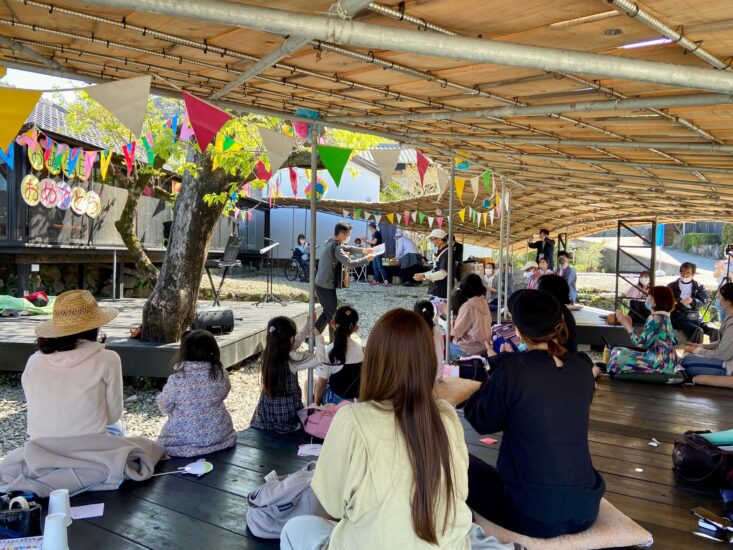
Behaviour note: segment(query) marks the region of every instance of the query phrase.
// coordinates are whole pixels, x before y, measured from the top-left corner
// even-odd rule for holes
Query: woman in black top
[[[542,275],[538,281],[537,288],[548,292],[560,303],[563,317],[567,330],[567,338],[564,346],[569,353],[577,353],[577,328],[575,319],[572,313],[568,308],[567,305],[572,303],[570,299],[570,289],[566,279],[559,275],[553,274]]]
[[[567,353],[564,347],[565,331],[560,305],[554,297],[542,290],[528,290],[516,296],[511,308],[513,322],[529,351],[519,353],[504,353],[497,357],[491,376],[468,401],[465,407],[465,417],[480,434],[504,431],[496,469],[474,457],[469,456],[469,506],[484,517],[504,527],[528,536],[547,538],[584,531],[595,521],[605,488],[604,480],[593,467],[588,445],[589,412],[594,389],[594,380],[589,363],[579,355]]]

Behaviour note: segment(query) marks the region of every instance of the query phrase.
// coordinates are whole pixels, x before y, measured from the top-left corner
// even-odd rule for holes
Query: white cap
[[[445,231],[441,229],[433,229],[430,234],[428,238],[435,238],[443,240],[446,239],[447,235]]]
[[[399,237],[402,237],[403,235],[404,234],[400,231],[396,232],[396,233],[394,237],[395,239]]]
[[[528,261],[521,270],[526,271],[532,268],[538,268],[538,263],[534,261]]]

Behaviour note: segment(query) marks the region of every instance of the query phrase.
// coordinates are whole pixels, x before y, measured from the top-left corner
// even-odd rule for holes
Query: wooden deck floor
[[[676,483],[671,467],[671,449],[675,436],[689,429],[726,429],[733,426],[733,391],[718,388],[653,386],[612,381],[605,378],[600,380],[594,401],[589,437],[594,463],[606,480],[608,500],[654,534],[655,548],[682,549],[714,547],[716,543],[691,535],[696,523],[688,510],[698,505],[704,505],[715,511],[721,511],[717,494],[683,487]],[[178,475],[164,476],[139,484],[125,483],[119,492],[89,493],[72,498],[72,505],[105,502],[105,517],[75,522],[69,529],[70,547],[74,549],[176,549],[181,548],[230,549],[278,548],[278,543],[258,540],[249,533],[245,525],[246,495],[273,468],[286,473],[300,467],[307,461],[296,456],[297,445],[303,442],[302,436],[279,436],[247,429],[240,434],[236,448],[209,456],[215,470],[201,479]],[[498,453],[498,445],[486,446],[479,442],[479,435],[467,428],[466,435],[469,451],[494,464]],[[167,471],[188,463],[190,458],[163,462],[158,469]],[[657,449],[647,445],[653,436],[662,443]]]

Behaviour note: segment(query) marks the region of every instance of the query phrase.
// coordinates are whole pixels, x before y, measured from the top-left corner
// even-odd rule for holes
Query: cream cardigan
[[[29,358],[21,379],[27,402],[27,430],[31,439],[42,437],[66,437],[90,434],[103,434],[107,425],[113,424],[119,420],[123,411],[123,383],[120,357],[117,353],[105,349],[103,344],[89,341],[79,341],[75,350],[45,354],[37,352]]]

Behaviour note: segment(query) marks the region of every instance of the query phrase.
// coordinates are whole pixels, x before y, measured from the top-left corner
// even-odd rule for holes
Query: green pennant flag
[[[224,135],[223,147],[223,151],[225,152],[233,146],[236,142],[229,136]]]
[[[352,153],[352,149],[341,148],[337,147],[318,145],[317,147],[318,153],[325,167],[333,179],[337,187],[338,187],[346,165]]]
[[[486,192],[489,193],[491,192],[490,189],[491,172],[486,170],[483,174],[483,181]]]
[[[355,219],[359,219],[361,216],[362,209],[356,209],[354,212],[354,217]]]
[[[418,213],[419,223],[421,223],[422,224],[425,218],[425,214],[421,212]]]

